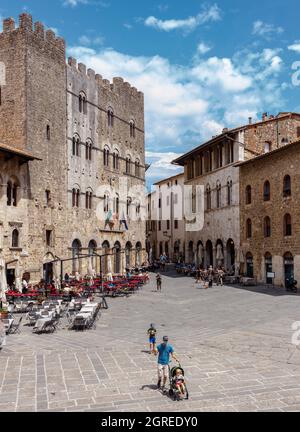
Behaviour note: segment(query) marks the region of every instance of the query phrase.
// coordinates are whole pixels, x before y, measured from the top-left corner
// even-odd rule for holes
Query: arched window
[[[114,125],[114,114],[112,108],[108,108],[107,114],[108,120],[108,127],[113,127]]]
[[[264,184],[264,193],[263,195],[264,201],[270,201],[270,182],[268,181],[267,180]]]
[[[271,237],[271,219],[267,216],[266,218],[265,216],[264,223],[264,237],[269,238],[267,237]]]
[[[251,204],[252,200],[252,190],[250,185],[249,184],[246,188],[246,204]]]
[[[130,242],[127,242],[125,248],[125,254],[126,264],[126,268],[129,268],[131,264],[132,245]]]
[[[108,147],[105,147],[103,153],[103,158],[104,156],[103,162],[105,167],[109,167],[109,156],[110,152]]]
[[[120,201],[119,196],[117,193],[114,199],[114,205],[113,207],[114,213],[118,215],[119,213],[119,205]]]
[[[11,181],[8,181],[7,186],[7,204],[8,206],[12,206],[12,185]]]
[[[130,217],[131,206],[132,200],[129,196],[127,199],[127,206],[126,210],[127,214],[127,217]]]
[[[118,170],[119,170],[119,154],[118,150],[114,150],[113,155],[113,169]]]
[[[207,210],[211,210],[211,189],[209,185],[207,185],[206,190],[206,198]]]
[[[227,185],[227,203],[229,206],[232,205],[232,184],[233,186],[232,180],[228,180]]]
[[[248,239],[252,238],[252,223],[251,219],[247,219],[246,224],[246,238]]]
[[[46,130],[46,136],[47,140],[50,140],[51,138],[50,125],[47,125]]]
[[[137,159],[135,163],[135,175],[136,177],[140,177],[140,161]]]
[[[291,236],[292,234],[292,219],[290,214],[286,214],[284,217],[284,236]]]
[[[72,207],[75,208],[79,208],[80,200],[80,189],[75,187],[72,191]]]
[[[86,160],[91,161],[92,159],[92,144],[90,140],[89,139],[86,143]]]
[[[130,137],[135,138],[135,129],[136,131],[135,124],[135,123],[132,119],[130,122]]]
[[[131,157],[129,156],[127,156],[126,161],[126,174],[131,174]]]
[[[104,212],[107,213],[109,212],[110,204],[110,197],[108,193],[107,192],[104,196]]]
[[[7,184],[7,205],[17,207],[18,199],[18,192],[19,184],[17,180],[9,180]]]
[[[73,156],[80,156],[80,137],[77,135],[76,134],[73,138],[72,143],[72,152]]]
[[[12,247],[14,248],[18,248],[19,246],[19,231],[16,229],[14,229],[12,233]]]
[[[135,205],[136,207],[136,216],[138,217],[140,216],[141,206],[140,202],[137,200],[136,201]]]
[[[84,92],[80,92],[79,97],[79,112],[85,114],[87,114],[87,100],[86,96]]]
[[[217,208],[220,208],[221,206],[221,185],[218,181],[216,189],[217,195]]]
[[[283,195],[284,197],[288,197],[291,196],[291,177],[288,175],[287,174],[284,178],[283,185]]]
[[[86,194],[86,209],[87,209],[91,210],[92,208],[92,195],[93,197],[92,191],[87,191]]]

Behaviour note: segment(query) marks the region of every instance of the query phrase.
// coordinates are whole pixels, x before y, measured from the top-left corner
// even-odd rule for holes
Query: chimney
[[[222,133],[223,134],[227,132],[228,132],[229,129],[227,128],[223,128]]]
[[[252,123],[252,117],[249,117],[249,125],[253,124]]]
[[[266,121],[268,117],[268,113],[266,112],[262,114],[262,121]]]
[[[270,119],[274,119],[275,118],[274,115],[270,115],[269,118]]]

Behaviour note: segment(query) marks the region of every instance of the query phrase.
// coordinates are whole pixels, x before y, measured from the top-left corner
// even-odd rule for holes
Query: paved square
[[[294,322],[300,320],[300,296],[288,295],[283,290],[262,288],[215,287],[208,290],[199,289],[191,278],[182,277],[171,272],[164,275],[162,293],[156,293],[154,279],[137,294],[129,298],[108,299],[109,309],[103,312],[95,330],[76,332],[61,328],[55,334],[43,335],[32,334],[32,328],[23,326],[21,335],[12,335],[7,338],[7,345],[0,353],[0,411],[226,411],[300,411],[300,351],[291,341],[293,331],[291,327]],[[190,401],[175,402],[157,391],[155,385],[157,381],[155,357],[147,353],[148,345],[146,332],[151,322],[156,323],[159,339],[167,333],[185,370]]]

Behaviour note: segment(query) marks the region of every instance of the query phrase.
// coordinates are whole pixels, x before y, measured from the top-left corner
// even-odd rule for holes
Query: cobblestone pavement
[[[155,292],[154,279],[137,294],[129,298],[108,299],[109,309],[103,312],[95,330],[77,333],[61,327],[55,334],[43,335],[32,334],[32,329],[23,325],[21,335],[12,335],[7,338],[7,345],[0,353],[0,411],[217,411],[300,411],[300,350],[290,342],[293,332],[291,325],[300,318],[300,296],[288,295],[282,290],[262,288],[215,287],[208,290],[199,289],[191,278],[179,277],[171,272],[164,275],[162,293]],[[185,370],[190,401],[175,402],[156,390],[156,358],[148,353],[147,328],[152,321],[157,325],[159,339],[167,333]]]

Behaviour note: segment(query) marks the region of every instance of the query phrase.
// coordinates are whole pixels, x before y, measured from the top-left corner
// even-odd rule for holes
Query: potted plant
[[[0,319],[7,319],[8,317],[8,309],[3,307],[1,308],[0,309]]]

